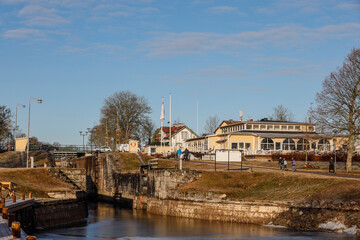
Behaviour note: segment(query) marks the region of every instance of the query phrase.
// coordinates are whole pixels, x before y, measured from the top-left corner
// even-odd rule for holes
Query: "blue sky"
[[[128,90],[147,98],[153,110],[152,117],[158,127],[161,107],[161,98],[165,96],[166,116],[168,122],[169,93],[172,92],[172,120],[179,120],[196,131],[196,101],[199,106],[199,133],[203,131],[206,118],[215,114],[222,120],[239,118],[239,111],[243,110],[245,118],[259,119],[271,115],[274,107],[282,103],[293,112],[297,121],[304,121],[309,107],[326,76],[340,66],[352,47],[360,48],[360,1],[310,0],[279,0],[273,1],[217,0],[119,0],[115,1],[75,0],[0,0],[0,105],[7,105],[15,113],[16,102],[28,105],[29,96],[43,98],[44,102],[40,105],[33,100],[31,106],[31,135],[36,136],[42,141],[70,144],[83,144],[79,132],[95,125],[100,117],[100,110],[105,99],[117,91]],[[18,124],[23,132],[27,132],[27,108],[18,111]]]

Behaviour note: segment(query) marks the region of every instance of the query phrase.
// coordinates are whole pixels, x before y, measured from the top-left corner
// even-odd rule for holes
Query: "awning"
[[[227,141],[227,139],[224,139],[216,141],[216,143],[223,143]]]

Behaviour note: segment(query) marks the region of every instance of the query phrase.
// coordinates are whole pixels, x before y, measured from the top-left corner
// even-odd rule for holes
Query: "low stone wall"
[[[175,200],[170,200],[148,199],[147,202],[147,211],[151,213],[163,215],[182,217],[215,221],[225,221],[243,223],[268,224],[282,213],[289,210],[290,206],[286,203],[256,202],[202,202]]]
[[[56,226],[64,225],[80,221],[87,218],[88,214],[87,203],[84,201],[78,201],[75,199],[70,199],[68,200],[41,200],[37,201],[33,207],[34,211],[34,220],[36,228],[46,228]]]
[[[360,200],[356,201],[341,201],[343,200],[329,201],[323,200],[321,201],[302,202],[296,203],[292,203],[289,211],[286,211],[280,214],[273,222],[275,224],[297,229],[306,229],[319,230],[323,229],[360,235]]]
[[[64,182],[67,182],[73,184],[80,189],[84,190],[82,191],[86,191],[88,190],[88,186],[86,174],[86,170],[85,169],[67,168],[49,168],[48,170],[51,175],[60,180]]]
[[[177,190],[188,183],[193,181],[202,176],[202,172],[198,171],[188,170],[162,169],[158,169],[160,170],[155,170],[149,171],[148,175],[147,184],[147,196],[162,199],[175,198],[174,195],[178,194]]]

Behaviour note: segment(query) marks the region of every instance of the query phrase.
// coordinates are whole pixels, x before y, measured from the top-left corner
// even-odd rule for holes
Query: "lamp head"
[[[22,106],[24,109],[26,107],[23,103]]]
[[[38,99],[37,102],[41,104],[43,101],[42,99]]]
[[[80,135],[82,135],[82,131],[79,131]]]

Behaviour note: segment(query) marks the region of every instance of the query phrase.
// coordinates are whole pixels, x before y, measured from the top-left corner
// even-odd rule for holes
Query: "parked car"
[[[109,152],[113,150],[108,146],[102,146],[94,148],[94,152]]]

